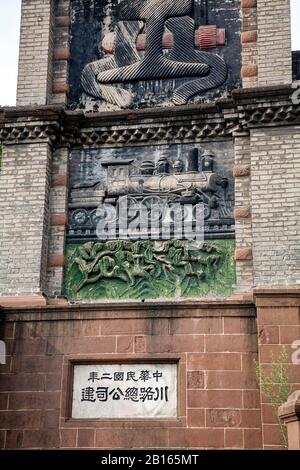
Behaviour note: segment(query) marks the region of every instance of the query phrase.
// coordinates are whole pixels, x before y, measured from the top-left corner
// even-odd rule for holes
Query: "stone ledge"
[[[47,304],[47,299],[42,295],[30,295],[26,296],[0,296],[0,307],[3,308],[24,308],[39,307],[46,306]]]
[[[282,285],[275,285],[271,286],[259,286],[255,287],[253,291],[254,295],[254,300],[256,307],[300,307],[300,287],[296,286],[289,286],[289,287]],[[299,311],[299,325],[300,323],[300,309]]]
[[[222,316],[231,317],[256,317],[255,308],[253,302],[248,300],[241,300],[229,299],[227,300],[218,300],[210,301],[206,300],[190,301],[156,301],[134,302],[130,301],[126,302],[122,301],[91,303],[64,303],[59,305],[53,304],[53,300],[45,305],[23,305],[16,305],[9,307],[1,307],[1,314],[6,315],[6,321],[16,321],[16,319],[23,319],[24,321],[39,320],[78,319],[106,319],[135,318],[185,318],[218,317]]]

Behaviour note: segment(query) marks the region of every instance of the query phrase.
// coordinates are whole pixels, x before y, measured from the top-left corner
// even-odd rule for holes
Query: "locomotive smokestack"
[[[198,172],[199,170],[199,150],[196,148],[189,152],[187,160],[188,160],[187,171],[190,172]]]

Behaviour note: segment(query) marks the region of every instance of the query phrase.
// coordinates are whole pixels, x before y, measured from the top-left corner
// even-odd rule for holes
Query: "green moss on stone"
[[[233,291],[235,283],[234,250],[234,240],[227,240],[205,241],[202,246],[196,248],[191,242],[176,240],[167,241],[158,243],[148,240],[135,242],[127,241],[112,241],[104,243],[87,243],[79,245],[68,245],[67,250],[67,266],[65,280],[65,293],[69,300],[78,301],[110,300],[149,299],[164,299],[219,297],[229,296]]]

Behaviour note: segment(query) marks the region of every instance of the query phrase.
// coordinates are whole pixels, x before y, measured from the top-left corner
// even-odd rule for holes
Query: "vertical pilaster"
[[[235,136],[235,165],[234,169],[235,183],[235,204],[236,248],[235,257],[236,261],[237,283],[237,291],[243,291],[251,289],[253,285],[252,239],[251,199],[251,177],[250,170],[251,166],[250,137],[246,132],[245,134],[239,134]]]
[[[300,280],[300,215],[299,211],[300,197],[300,126],[291,126],[290,127],[268,128],[267,127],[251,131],[251,187],[252,209],[253,244],[254,284],[258,286],[281,285],[297,285]]]
[[[47,278],[47,295],[50,297],[58,297],[63,295],[64,267],[65,265],[65,244],[67,220],[68,178],[68,160],[69,150],[66,146],[56,150],[53,155],[52,172],[50,195],[50,217],[49,248]]]
[[[0,210],[2,222],[0,226],[0,304],[4,296],[21,296],[40,295],[45,293],[48,245],[49,199],[50,163],[52,151],[49,143],[46,139],[44,142],[4,145],[2,166],[0,174]]]
[[[19,63],[19,68],[17,94],[17,106],[40,105],[46,105],[49,101],[52,90],[53,41],[54,0],[22,0],[21,25],[20,40]]]
[[[290,0],[257,0],[258,30],[258,86],[263,86],[285,84],[290,84],[292,81],[292,65],[291,40]]]
[[[243,64],[242,69],[243,87],[246,88],[257,86],[257,73],[258,69],[257,64],[257,0],[242,0],[241,3],[243,23],[241,38],[242,46],[242,62]]]

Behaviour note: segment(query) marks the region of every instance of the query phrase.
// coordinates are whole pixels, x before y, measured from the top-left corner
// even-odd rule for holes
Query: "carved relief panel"
[[[171,206],[192,207],[196,218],[197,207],[203,206],[206,239],[232,238],[234,234],[234,221],[233,216],[234,194],[232,171],[232,142],[224,141],[202,147],[200,144],[166,145],[142,147],[115,148],[83,150],[73,150],[70,159],[69,223],[68,238],[70,242],[91,241],[99,239],[96,229],[101,215],[106,216],[105,212],[111,207],[116,208],[125,197],[133,218],[135,208],[141,205],[149,210],[154,204],[160,207],[157,217],[163,218]],[[116,236],[118,236],[120,220],[116,220]],[[162,239],[161,231],[151,238]],[[149,237],[150,233],[146,230],[144,236]]]
[[[233,208],[234,204],[233,161],[233,141],[225,140],[204,144],[185,144],[72,150],[70,156],[69,212],[66,289],[68,297],[76,300],[93,299],[137,299],[204,297],[208,295],[223,296],[232,292],[235,279],[233,258],[234,242],[234,229]],[[203,237],[199,240],[195,235],[195,228],[202,220]],[[104,225],[109,230],[102,230]]]
[[[72,6],[71,51],[70,83],[71,87],[69,106],[74,109],[79,108],[90,110],[108,110],[142,108],[157,106],[175,106],[212,99],[225,95],[240,84],[241,53],[240,38],[241,20],[238,0],[138,0],[73,0]]]

